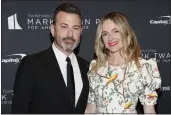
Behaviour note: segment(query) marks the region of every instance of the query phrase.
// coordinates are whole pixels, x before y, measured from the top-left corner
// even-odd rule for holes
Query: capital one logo
[[[21,59],[27,55],[25,54],[20,54],[22,53],[18,54],[12,54],[7,56],[10,58],[2,59],[2,61],[0,62],[5,63],[15,63],[16,64],[21,62],[19,61],[23,60]]]
[[[156,18],[159,18],[156,20],[150,20],[150,24],[161,24],[166,25],[171,24],[171,16],[161,16]]]
[[[8,17],[8,29],[11,30],[19,30],[23,29],[23,27],[22,29],[17,20],[17,14],[15,14]]]

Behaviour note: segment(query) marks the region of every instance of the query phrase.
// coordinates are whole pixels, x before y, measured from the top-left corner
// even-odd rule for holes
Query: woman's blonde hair
[[[102,17],[100,23],[98,25],[96,33],[95,48],[96,62],[93,66],[92,64],[92,69],[93,71],[97,71],[100,67],[104,66],[107,60],[108,60],[108,55],[109,57],[108,51],[105,47],[102,38],[102,26],[104,22],[104,21],[108,20],[112,20],[115,24],[117,24],[120,30],[119,30],[121,35],[123,44],[123,48],[120,50],[120,54],[122,54],[126,60],[127,62],[131,62],[132,64],[132,60],[134,60],[136,64],[137,67],[139,68],[140,65],[138,59],[139,58],[141,53],[140,51],[140,47],[137,41],[136,36],[134,32],[130,26],[125,16],[122,14],[118,12],[112,12],[107,14]]]

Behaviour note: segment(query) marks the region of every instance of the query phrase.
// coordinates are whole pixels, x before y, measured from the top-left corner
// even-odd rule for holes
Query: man
[[[74,55],[73,51],[78,45],[80,41],[81,31],[82,33],[81,18],[81,14],[79,10],[76,6],[71,4],[65,3],[57,7],[54,13],[54,18],[53,23],[51,26],[51,33],[54,38],[54,41],[51,47],[48,49],[39,53],[27,56],[22,60],[18,68],[15,81],[14,88],[14,93],[12,101],[12,113],[18,114],[20,113],[24,114],[25,113],[45,114],[70,113],[84,113],[86,107],[89,89],[87,74],[89,63],[83,59]]]

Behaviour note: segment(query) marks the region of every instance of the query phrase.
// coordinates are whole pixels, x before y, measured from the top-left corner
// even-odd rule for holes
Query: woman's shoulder
[[[139,58],[139,62],[141,66],[142,66],[146,64],[148,64],[156,66],[157,65],[157,61],[156,58],[145,59],[143,58]]]
[[[156,59],[155,58],[147,59],[149,60],[141,58],[139,61],[140,61],[141,69],[142,77],[143,77],[145,82],[150,84],[151,83],[156,85],[156,88],[159,88],[161,84],[161,78],[159,70]]]
[[[94,59],[90,62],[89,69],[90,71],[95,64],[96,64],[96,60]]]

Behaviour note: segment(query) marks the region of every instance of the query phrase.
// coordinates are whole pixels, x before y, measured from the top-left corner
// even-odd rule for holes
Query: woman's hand
[[[94,104],[87,104],[86,111],[85,109],[85,114],[94,113],[96,113],[96,105]]]
[[[156,113],[155,110],[154,105],[143,105],[144,113],[145,114],[155,114]]]

